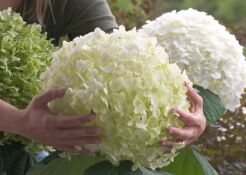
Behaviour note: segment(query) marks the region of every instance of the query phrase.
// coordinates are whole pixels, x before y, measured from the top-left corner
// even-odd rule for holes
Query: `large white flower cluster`
[[[170,109],[175,106],[188,111],[188,103],[186,99],[186,89],[183,85],[183,81],[188,81],[187,75],[181,72],[180,68],[175,64],[169,64],[168,56],[163,48],[157,45],[157,40],[139,33],[134,29],[127,32],[122,26],[119,30],[115,30],[112,34],[107,34],[99,29],[85,36],[79,37],[68,43],[64,43],[63,47],[53,55],[52,66],[42,75],[43,83],[43,89],[59,87],[67,87],[69,89],[63,99],[60,99],[50,104],[51,110],[62,114],[84,114],[93,112],[96,116],[96,120],[92,123],[103,128],[102,142],[96,149],[116,166],[122,160],[130,160],[135,163],[133,168],[142,167],[148,167],[153,169],[167,165],[176,155],[178,149],[182,146],[176,145],[171,150],[160,145],[160,140],[172,139],[166,133],[166,129],[170,126],[182,127],[183,123],[169,113]]]
[[[235,37],[227,31],[225,27],[220,24],[211,16],[193,9],[186,10],[182,10],[178,12],[174,11],[164,14],[153,21],[149,21],[139,30],[148,35],[157,37],[159,44],[165,48],[169,55],[172,63],[178,63],[181,69],[186,71],[191,81],[218,94],[226,108],[233,111],[240,106],[240,99],[244,89],[246,86],[246,62],[243,53],[243,49]]]

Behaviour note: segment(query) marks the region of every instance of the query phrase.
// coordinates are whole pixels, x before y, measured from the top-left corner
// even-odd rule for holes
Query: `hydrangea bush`
[[[37,95],[41,88],[40,83],[40,75],[50,63],[52,53],[54,52],[55,48],[47,38],[46,34],[41,34],[41,26],[35,24],[31,25],[27,25],[23,20],[20,15],[14,12],[11,9],[0,11],[0,99],[1,99],[17,107],[21,108],[25,108],[34,95]],[[27,145],[30,150],[39,150],[43,149],[43,146],[36,143],[15,135],[6,133],[2,133],[0,136],[0,143],[3,144],[8,142],[12,140],[19,141]]]
[[[218,94],[226,108],[233,111],[240,106],[240,99],[246,87],[246,83],[245,79],[246,75],[246,63],[245,58],[243,55],[243,49],[240,45],[235,36],[229,33],[224,26],[220,24],[211,16],[193,9],[189,9],[187,10],[182,10],[178,12],[174,11],[165,14],[152,21],[148,21],[139,31],[151,36],[157,37],[159,44],[165,48],[169,55],[171,63],[177,63],[182,70],[186,70],[188,76],[194,83],[212,91],[217,94]]]
[[[171,149],[160,145],[160,140],[171,139],[166,133],[166,129],[170,126],[183,127],[183,123],[178,119],[169,113],[170,109],[175,106],[188,111],[188,103],[186,99],[186,89],[183,85],[184,81],[188,81],[187,75],[181,71],[176,64],[169,64],[168,56],[163,48],[157,45],[157,40],[139,33],[134,29],[128,32],[122,27],[111,34],[106,34],[98,28],[93,32],[81,37],[75,38],[72,42],[64,43],[62,48],[54,53],[52,63],[48,70],[42,74],[43,83],[42,84],[44,90],[52,88],[65,87],[69,88],[64,97],[64,98],[56,100],[50,104],[50,109],[56,113],[74,115],[79,114],[94,113],[97,119],[92,123],[103,128],[102,143],[94,147],[90,145],[86,148],[95,149],[98,151],[115,165],[118,165],[121,160],[130,160],[134,162],[133,169],[140,167],[147,167],[154,169],[167,165],[177,154],[177,152],[183,145],[178,144]]]

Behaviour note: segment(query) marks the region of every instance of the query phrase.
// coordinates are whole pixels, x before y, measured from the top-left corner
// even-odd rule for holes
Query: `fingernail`
[[[194,91],[198,93],[200,93],[200,91],[198,89],[194,88]]]
[[[173,115],[178,118],[180,117],[180,114],[174,111],[171,111],[170,114]]]
[[[161,145],[165,145],[166,143],[166,141],[161,141]]]
[[[161,145],[165,146],[169,145],[168,142],[169,141],[161,141]]]
[[[74,145],[74,147],[77,151],[81,151],[82,150],[82,146],[78,145]]]
[[[175,108],[171,108],[168,113],[171,114],[175,111]]]
[[[184,84],[185,86],[189,86],[189,82],[188,81],[184,81]]]

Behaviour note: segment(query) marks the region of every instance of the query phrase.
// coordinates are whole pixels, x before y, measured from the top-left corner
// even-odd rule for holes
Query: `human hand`
[[[177,108],[174,108],[169,111],[172,113],[186,124],[185,128],[169,127],[167,133],[175,137],[178,141],[173,141],[165,140],[160,143],[164,146],[172,146],[178,143],[183,143],[187,145],[193,142],[199,138],[199,137],[204,131],[206,127],[206,119],[203,112],[203,100],[201,96],[191,87],[185,82],[185,86],[188,88],[187,95],[189,99],[190,103],[190,107],[189,109],[190,113],[185,112]]]
[[[79,150],[75,148],[76,145],[91,144],[99,144],[101,139],[97,138],[101,131],[101,129],[97,127],[93,126],[81,127],[81,124],[88,122],[94,119],[95,117],[91,115],[87,115],[74,117],[64,116],[58,116],[51,112],[48,107],[48,103],[51,101],[64,96],[66,89],[51,89],[33,98],[31,102],[27,108],[23,111],[21,116],[20,123],[17,129],[17,133],[27,138],[35,140],[43,144],[49,145],[59,150],[74,153],[85,152],[89,152],[86,150]]]

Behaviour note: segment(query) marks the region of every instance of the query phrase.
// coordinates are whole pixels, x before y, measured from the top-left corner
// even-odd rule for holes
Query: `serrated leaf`
[[[205,158],[201,155],[194,149],[193,148],[188,146],[189,147],[184,148],[181,152],[174,160],[169,166],[163,168],[162,171],[169,172],[175,175],[218,175],[218,174]]]
[[[194,88],[195,88],[199,91],[199,95],[203,98],[204,106],[204,114],[206,118],[207,124],[210,125],[216,122],[219,118],[223,117],[224,114],[226,110],[219,97],[215,94],[209,90],[207,89],[205,89],[199,86],[195,85]]]

